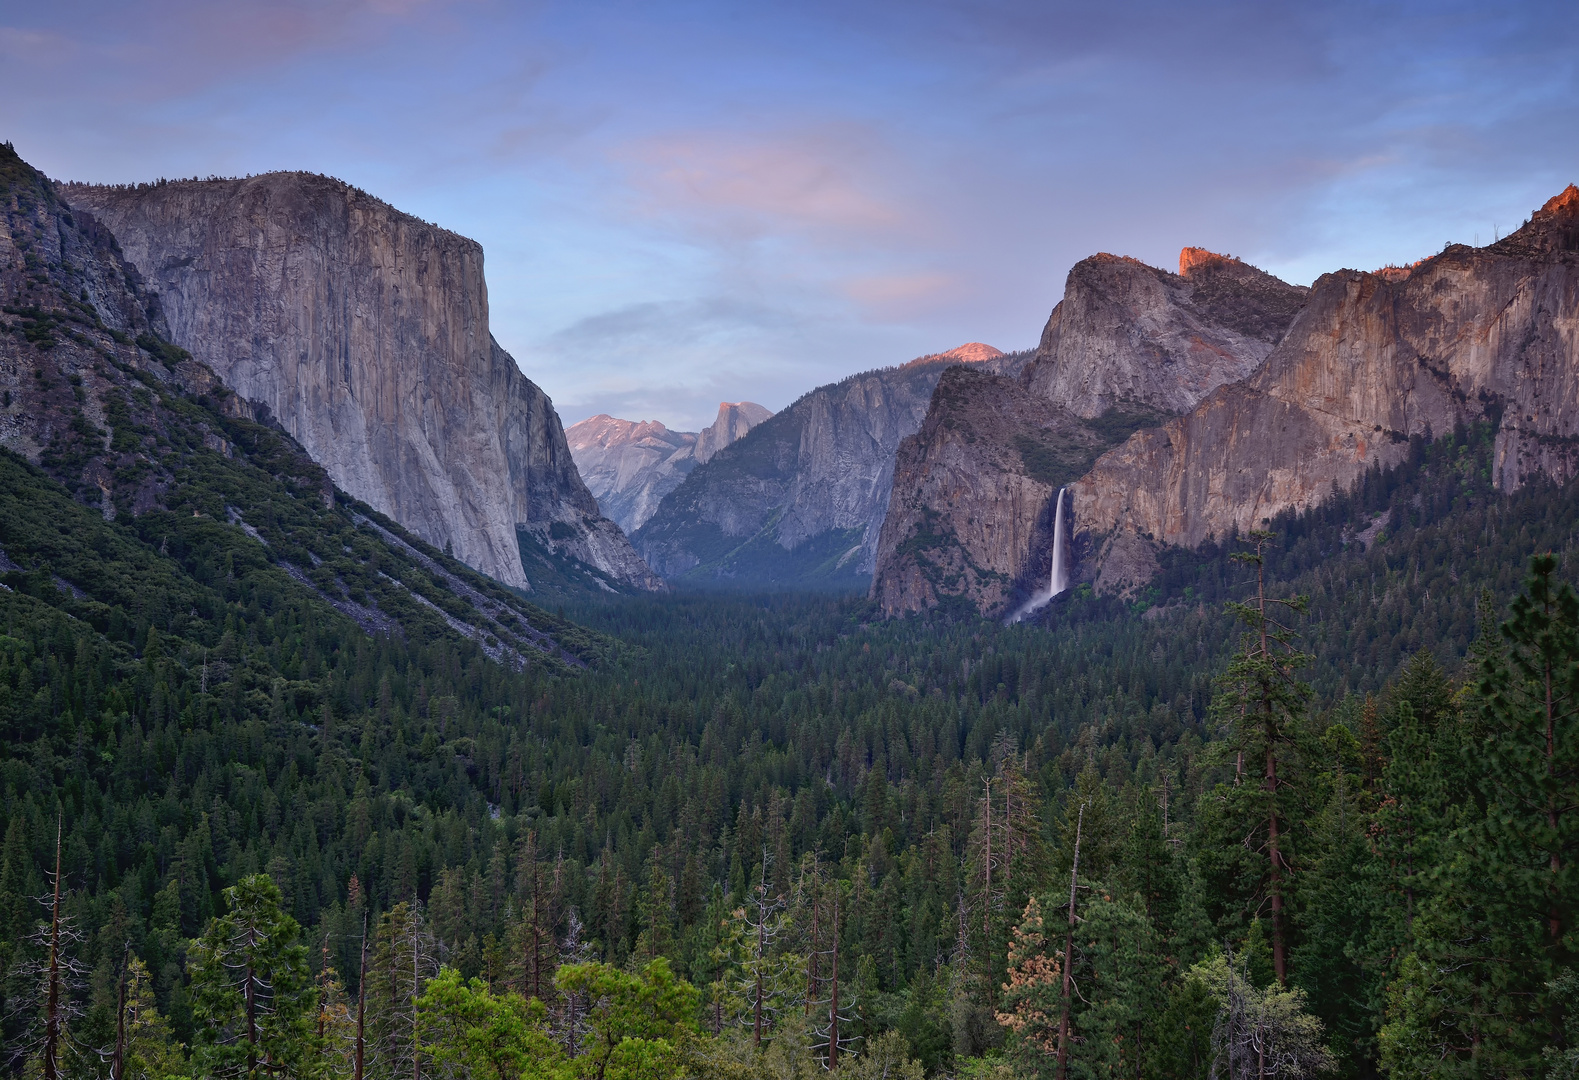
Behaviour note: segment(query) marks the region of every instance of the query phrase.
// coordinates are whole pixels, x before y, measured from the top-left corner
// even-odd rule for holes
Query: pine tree
[[[1057,1058],[1061,1035],[1063,1007],[1062,951],[1049,938],[1039,901],[1034,895],[1027,903],[1019,923],[1014,930],[1008,955],[1008,979],[1002,988],[1001,1007],[996,1016],[997,1021],[1014,1035],[1010,1049],[1030,1073],[1041,1074]]]
[[[1288,939],[1286,885],[1290,864],[1283,792],[1289,781],[1289,769],[1300,737],[1302,711],[1312,691],[1294,675],[1310,658],[1295,649],[1293,628],[1281,622],[1278,613],[1299,614],[1306,610],[1308,597],[1274,598],[1267,593],[1266,564],[1274,534],[1262,530],[1248,533],[1249,551],[1234,553],[1233,560],[1255,569],[1255,591],[1247,602],[1229,601],[1226,607],[1246,628],[1239,652],[1218,681],[1218,693],[1213,702],[1213,713],[1229,732],[1243,768],[1260,771],[1262,792],[1259,841],[1265,857],[1263,887],[1270,911],[1274,966],[1279,983],[1287,983]]]
[[[1483,597],[1480,635],[1473,650],[1479,673],[1474,716],[1467,719],[1455,780],[1472,798],[1459,808],[1459,824],[1439,843],[1439,868],[1413,928],[1412,945],[1388,991],[1388,1019],[1381,1036],[1382,1065],[1396,1073],[1428,1070],[1440,1076],[1510,1074],[1538,1069],[1543,1048],[1563,1041],[1564,1002],[1551,988],[1560,970],[1571,963],[1570,931],[1573,926],[1579,834],[1579,732],[1575,731],[1579,689],[1579,599],[1568,585],[1555,583],[1556,558],[1535,556],[1524,594],[1514,600],[1510,619],[1493,633],[1494,616]]]
[[[383,914],[379,921],[370,967],[363,985],[366,1002],[367,1075],[392,1080],[420,1080],[423,1069],[419,1012],[416,1003],[428,981],[438,974],[437,947],[427,927],[422,909],[414,903],[401,902]]]
[[[1324,1044],[1321,1021],[1307,1012],[1304,992],[1298,989],[1286,990],[1277,985],[1259,988],[1233,953],[1226,952],[1196,966],[1193,973],[1207,985],[1220,1006],[1212,1040],[1214,1056],[1212,1075],[1230,1080],[1303,1080],[1330,1071],[1335,1062]]]
[[[225,891],[227,914],[215,918],[193,949],[192,975],[195,1012],[200,1023],[193,1058],[204,1075],[258,1080],[264,1076],[303,1074],[305,1050],[311,1039],[315,989],[297,922],[281,910],[281,895],[267,875],[252,875]]]
[[[1076,989],[1072,1022],[1071,1074],[1083,1078],[1117,1080],[1155,1075],[1158,1052],[1157,1023],[1166,1005],[1167,970],[1162,942],[1152,923],[1138,907],[1119,899],[1101,885],[1094,885],[1095,896],[1085,905],[1076,934],[1071,976]]]
[[[116,1038],[108,1065],[109,1080],[163,1080],[167,1077],[184,1073],[186,1064],[182,1046],[175,1038],[165,1018],[159,1013],[155,1002],[151,977],[145,964],[137,956],[127,954],[117,985]]]

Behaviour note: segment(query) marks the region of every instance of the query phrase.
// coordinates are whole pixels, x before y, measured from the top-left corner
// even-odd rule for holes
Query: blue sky
[[[1413,261],[1452,241],[1490,243],[1579,174],[1579,4],[939,3],[509,3],[406,0],[0,3],[0,136],[55,178],[110,181],[300,169],[329,173],[484,244],[495,336],[554,399],[566,424],[600,411],[692,429],[710,422],[719,400],[752,399],[777,410],[820,382],[978,339],[1008,350],[1033,345],[1073,262],[1101,250],[1173,267],[1184,244],[1229,252],[1301,284],[1330,269]]]

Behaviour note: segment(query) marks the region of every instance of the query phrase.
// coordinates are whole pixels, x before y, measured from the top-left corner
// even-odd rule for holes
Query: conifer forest
[[[1579,1077],[1579,754],[1579,489],[1536,482],[1509,496],[1490,485],[1490,432],[1471,427],[1416,442],[1406,462],[1262,531],[1170,555],[1150,589],[1124,600],[1077,586],[1031,622],[1006,626],[958,610],[885,621],[862,595],[710,592],[522,600],[346,500],[297,500],[289,455],[269,457],[271,430],[238,417],[201,414],[251,451],[245,467],[179,438],[181,417],[209,407],[162,385],[174,483],[193,505],[110,519],[19,456],[0,454],[0,1032],[6,1075],[54,1078],[802,1078],[1552,1077]],[[467,598],[494,613],[489,635],[451,633],[439,615]],[[499,636],[524,623],[554,634],[554,648],[501,653]],[[333,606],[304,584],[320,561],[347,583],[351,600]],[[402,625],[370,630],[354,618],[357,596],[377,595]],[[228,505],[242,507],[251,532],[223,523]]]

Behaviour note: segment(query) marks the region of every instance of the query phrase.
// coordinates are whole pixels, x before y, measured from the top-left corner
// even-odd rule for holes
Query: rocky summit
[[[1050,568],[1053,495],[1086,474],[1101,454],[1137,431],[1190,408],[1220,386],[1241,380],[1262,364],[1304,304],[1307,292],[1228,256],[1186,247],[1176,275],[1132,259],[1103,254],[1078,262],[1068,276],[1065,293],[1046,323],[1040,346],[1018,379],[975,378],[958,371],[940,383],[919,431],[898,446],[891,499],[876,554],[871,594],[889,614],[930,609],[946,602],[996,614],[1046,581]]]
[[[663,497],[675,488],[695,466],[711,459],[719,450],[743,437],[749,430],[773,415],[769,409],[752,402],[721,403],[714,423],[699,433],[670,430],[658,421],[631,421],[600,414],[566,428],[567,443],[581,475],[603,512],[629,534],[637,530],[653,515]]]
[[[302,173],[275,173],[251,178],[117,186],[61,185],[65,200],[101,219],[159,297],[171,339],[210,367],[243,398],[256,401],[323,466],[336,484],[429,541],[506,584],[531,589],[522,548],[571,562],[604,586],[663,587],[580,480],[552,403],[491,336],[481,245],[410,216],[336,179]]]
[[[919,427],[943,371],[962,362],[982,371],[1017,374],[1030,358],[1030,352],[1007,354],[977,342],[950,350],[921,357],[899,366],[869,371],[811,391],[694,470],[668,495],[633,539],[645,559],[665,578],[717,585],[865,589],[875,562],[878,534],[888,506],[896,452],[901,440]]]

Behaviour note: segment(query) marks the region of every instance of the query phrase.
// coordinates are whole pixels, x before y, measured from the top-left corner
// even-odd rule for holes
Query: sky
[[[1453,242],[1489,244],[1579,175],[1579,3],[1061,3],[1054,0],[558,3],[420,0],[50,0],[0,0],[0,138],[55,179],[113,182],[300,169],[333,175],[484,245],[493,334],[554,401],[566,425],[600,412],[694,430],[712,421],[719,400],[753,400],[776,410],[826,381],[978,340],[1005,350],[1033,347],[1075,261],[1102,251],[1172,268],[1186,244],[1231,254],[1301,285],[1330,270],[1413,262]]]

